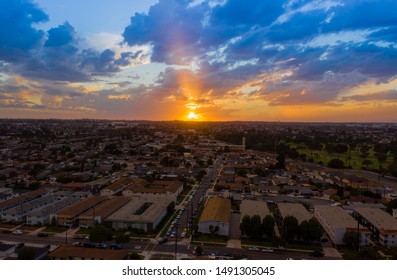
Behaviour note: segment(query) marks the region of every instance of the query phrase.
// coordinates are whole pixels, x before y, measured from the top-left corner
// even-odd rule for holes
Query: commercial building
[[[208,233],[221,235],[225,236],[229,236],[230,217],[231,209],[231,202],[229,199],[218,197],[210,197],[205,205],[202,213],[199,220],[198,227],[198,231],[202,233]]]
[[[95,223],[99,223],[99,224],[103,223],[106,218],[115,212],[123,206],[130,201],[130,198],[121,196],[116,196],[108,198],[110,199],[95,207],[92,208],[84,214],[79,217],[79,223],[80,227],[89,228],[94,227]]]
[[[381,245],[393,247],[397,246],[397,219],[393,218],[390,214],[380,209],[374,208],[356,208],[353,213],[353,215],[362,225],[366,226],[379,241]]]
[[[323,228],[330,238],[332,242],[336,245],[340,245],[344,244],[343,239],[346,232],[351,231],[359,231],[360,241],[360,245],[364,246],[370,244],[370,233],[368,229],[364,227],[358,225],[358,222],[341,208],[332,206],[324,205],[316,205],[314,208],[314,215]]]
[[[155,198],[136,196],[131,196],[129,202],[106,218],[105,219],[105,223],[111,223],[113,229],[117,230],[134,229],[141,229],[149,233],[156,229],[159,224],[167,214],[167,208],[173,201],[170,197]]]

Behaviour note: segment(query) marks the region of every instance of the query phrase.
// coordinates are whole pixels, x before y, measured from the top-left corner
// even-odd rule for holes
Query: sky
[[[397,122],[397,0],[156,0],[103,0],[99,1],[79,0],[0,0],[0,118],[57,118],[74,119],[79,118],[141,120],[248,121],[337,122]]]

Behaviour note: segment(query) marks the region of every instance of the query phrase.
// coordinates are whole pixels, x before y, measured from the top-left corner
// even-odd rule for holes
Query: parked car
[[[262,249],[262,252],[269,252],[269,253],[273,252],[273,249],[269,248],[266,248]]]
[[[110,245],[110,249],[115,250],[120,250],[122,247],[122,245],[117,243],[114,243]]]
[[[163,244],[168,241],[168,237],[166,236],[165,236],[161,238],[158,242],[159,245]]]
[[[23,231],[19,229],[16,230],[15,231],[14,229],[13,234],[18,235],[24,234],[23,233]]]
[[[74,236],[73,234],[73,239],[83,239],[86,237],[83,235],[79,234],[75,234]]]
[[[315,250],[317,251],[312,251],[314,252],[310,253],[310,256],[317,257],[322,257],[324,256],[324,252],[320,250]]]
[[[247,250],[254,251],[259,251],[259,248],[255,247],[251,247]]]
[[[48,237],[49,236],[48,232],[38,232],[37,235],[39,237]]]

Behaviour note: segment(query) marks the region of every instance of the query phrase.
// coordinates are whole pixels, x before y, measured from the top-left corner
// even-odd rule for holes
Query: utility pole
[[[174,259],[177,260],[177,247],[178,231],[178,221],[176,224],[176,229],[175,233],[176,231],[175,238],[175,246],[174,251],[175,249],[175,255]]]

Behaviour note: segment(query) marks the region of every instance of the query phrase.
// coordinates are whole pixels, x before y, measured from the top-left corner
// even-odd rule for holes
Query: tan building
[[[158,180],[151,182],[141,179],[135,179],[133,184],[122,192],[124,196],[135,196],[137,195],[148,198],[155,199],[166,197],[172,198],[175,203],[178,196],[183,190],[183,183],[179,181],[166,181]]]
[[[89,228],[94,227],[95,223],[99,223],[99,224],[103,223],[106,218],[115,212],[130,201],[130,197],[116,196],[108,198],[110,199],[106,201],[97,206],[92,208],[84,214],[79,217],[79,226],[85,228]]]
[[[133,179],[126,177],[124,177],[119,179],[115,182],[101,190],[100,193],[103,196],[112,196],[116,195],[121,194],[124,189],[132,185],[133,185],[134,180]]]
[[[368,229],[362,226],[358,226],[358,222],[351,216],[341,208],[339,207],[324,205],[316,205],[314,215],[323,228],[327,233],[331,240],[335,245],[344,245],[343,238],[345,233],[349,231],[356,231],[356,233],[359,228],[360,238],[360,245],[366,246],[370,244],[370,233]]]
[[[378,238],[380,243],[384,246],[388,246],[393,247],[397,246],[397,219],[393,218],[390,214],[380,209],[376,208],[356,208],[352,214],[358,219],[360,223],[368,228],[372,232],[374,236]]]
[[[216,233],[219,235],[228,236],[229,234],[230,217],[231,209],[231,202],[229,199],[218,197],[210,197],[205,205],[202,213],[199,220],[198,227],[199,227],[198,231],[202,233]]]
[[[288,216],[292,216],[296,218],[298,220],[298,224],[300,224],[304,221],[309,221],[312,217],[312,216],[301,203],[291,203],[279,202],[281,203],[277,203],[278,208],[283,219]]]
[[[169,197],[155,198],[155,199],[148,197],[134,196],[129,198],[129,202],[109,216],[105,220],[106,223],[111,223],[113,229],[117,230],[132,229],[141,229],[147,232],[152,232],[152,230],[156,229],[159,224],[167,214],[167,207],[174,201]]]
[[[57,222],[58,226],[77,226],[79,221],[79,217],[83,214],[91,209],[91,208],[96,207],[101,203],[108,199],[104,196],[91,196],[91,197],[70,206],[60,211],[56,214]]]
[[[252,216],[258,215],[261,219],[262,220],[265,216],[270,215],[271,215],[271,213],[266,203],[267,202],[262,201],[250,200],[243,200],[240,206],[240,213],[241,211],[240,219],[240,223],[244,217],[247,216],[254,217]]]

